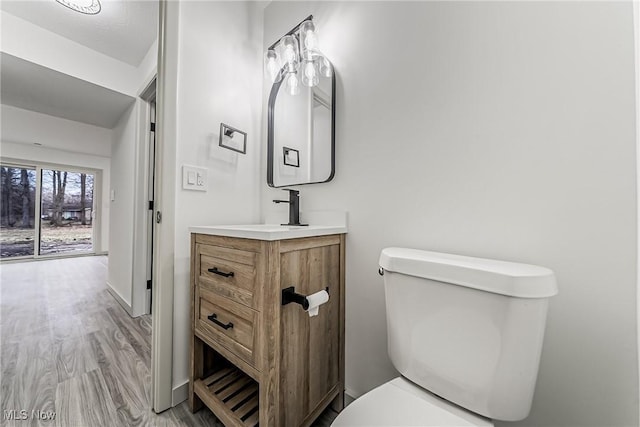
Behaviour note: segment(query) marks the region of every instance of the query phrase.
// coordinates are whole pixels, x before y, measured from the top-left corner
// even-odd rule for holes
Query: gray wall
[[[383,283],[377,273],[378,254],[383,247],[395,245],[538,264],[552,268],[557,274],[560,292],[551,302],[546,338],[532,414],[518,426],[629,426],[638,424],[638,375],[636,317],[636,180],[633,18],[631,3],[581,2],[473,2],[273,2],[265,9],[265,48],[309,14],[314,13],[322,47],[338,71],[337,114],[337,173],[332,183],[300,187],[303,210],[332,209],[349,211],[349,230],[347,241],[347,387],[351,394],[360,395],[396,375],[386,354]],[[277,209],[269,202],[281,193],[263,186],[263,217]]]

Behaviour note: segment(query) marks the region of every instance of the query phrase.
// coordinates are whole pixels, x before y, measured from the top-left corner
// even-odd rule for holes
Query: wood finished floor
[[[116,426],[223,426],[206,407],[192,415],[185,402],[160,414],[155,414],[150,407],[151,316],[131,318],[106,289],[107,257],[99,256],[61,259],[32,262],[0,264],[0,395],[1,426],[50,426],[73,427]],[[314,427],[329,426],[337,414],[329,409],[314,423]],[[13,411],[16,419],[26,416],[27,420],[8,420],[6,411]],[[44,419],[49,412],[55,412],[55,420],[39,419],[37,410]]]

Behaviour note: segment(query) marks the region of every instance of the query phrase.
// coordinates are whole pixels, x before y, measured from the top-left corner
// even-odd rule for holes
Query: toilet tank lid
[[[548,268],[533,265],[435,252],[414,249],[391,247],[382,250],[379,263],[384,270],[458,285],[508,296],[524,298],[543,298],[555,295],[558,291],[554,273]]]

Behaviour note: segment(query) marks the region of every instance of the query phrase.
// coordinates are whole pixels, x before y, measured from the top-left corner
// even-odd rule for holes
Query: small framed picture
[[[299,151],[288,147],[283,147],[283,152],[284,164],[288,166],[299,167]]]
[[[246,154],[246,138],[247,134],[237,129],[223,123],[220,124],[219,146],[239,153]]]

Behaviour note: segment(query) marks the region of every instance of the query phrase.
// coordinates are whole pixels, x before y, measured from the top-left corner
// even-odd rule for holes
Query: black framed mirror
[[[289,186],[328,182],[334,178],[335,169],[335,71],[330,78],[321,78],[316,86],[311,87],[303,86],[299,88],[299,93],[292,95],[285,90],[288,70],[284,66],[271,89],[268,101],[267,164],[267,182],[269,186],[276,188]],[[292,150],[297,151],[297,165],[294,166],[286,154]]]

